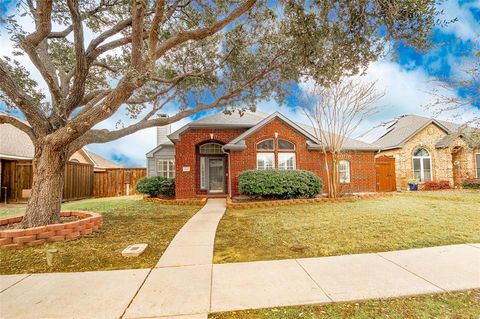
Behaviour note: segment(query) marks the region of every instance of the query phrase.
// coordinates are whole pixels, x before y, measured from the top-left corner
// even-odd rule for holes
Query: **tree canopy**
[[[438,23],[434,0],[278,0],[68,0],[64,1],[42,0],[19,0],[14,14],[3,19],[2,23],[15,45],[13,57],[0,57],[0,95],[8,111],[19,110],[27,123],[11,114],[0,114],[0,124],[8,123],[26,132],[32,140],[35,148],[32,194],[22,223],[26,226],[36,226],[58,220],[64,165],[72,153],[87,144],[108,142],[149,127],[165,125],[207,109],[222,108],[228,111],[253,108],[258,101],[273,98],[282,102],[301,79],[312,78],[317,82],[328,85],[342,76],[361,72],[384,52],[385,47],[402,41],[421,49],[425,47],[432,27]],[[128,125],[109,130],[94,128],[98,123],[109,118],[124,107],[134,122]],[[177,111],[168,117],[160,116],[170,105]],[[41,77],[41,83],[36,82],[30,71],[33,66]],[[17,55],[27,56],[32,64],[26,65],[19,62]]]

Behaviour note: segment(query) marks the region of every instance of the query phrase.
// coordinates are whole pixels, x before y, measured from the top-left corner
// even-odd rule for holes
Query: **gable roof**
[[[90,151],[85,148],[81,149],[83,150],[92,162],[93,166],[97,168],[123,168],[123,166],[110,160],[106,159],[95,153]]]
[[[384,150],[399,148],[403,147],[404,143],[426,127],[432,123],[450,135],[456,135],[455,133],[460,129],[460,125],[453,123],[426,117],[415,115],[404,115],[395,120],[387,123],[384,127],[385,131],[374,143]],[[453,141],[458,135],[453,138],[444,139],[439,145],[444,145],[449,142]]]
[[[169,140],[175,141],[179,140],[180,134],[189,129],[190,128],[249,128],[254,126],[260,121],[269,115],[262,112],[255,112],[247,111],[241,116],[237,111],[232,114],[226,114],[222,112],[214,115],[208,116],[198,120],[191,122],[169,135],[168,136]]]
[[[34,147],[30,138],[26,133],[10,124],[0,124],[0,136],[2,137],[0,140],[0,158],[11,159],[18,159],[31,160],[34,155]],[[83,151],[94,166],[100,168],[121,168],[122,166],[114,162],[104,158],[84,148],[79,151]]]
[[[244,145],[243,141],[249,136],[260,129],[260,128],[277,118],[283,121],[297,131],[303,135],[312,142],[316,142],[316,137],[307,131],[302,127],[296,123],[290,120],[279,112],[275,112],[270,115],[257,123],[257,124],[246,131],[234,139],[229,143],[225,145],[225,149],[229,149],[240,143]]]
[[[0,157],[4,158],[15,159],[32,159],[34,154],[34,147],[32,142],[30,138],[26,133],[10,124],[0,124]]]
[[[242,150],[246,147],[245,138],[249,136],[274,119],[278,118],[307,138],[307,144],[309,149],[320,149],[321,147],[317,138],[313,127],[293,121],[278,111],[270,114],[259,112],[254,112],[246,111],[242,117],[236,112],[231,115],[222,113],[216,114],[190,123],[181,128],[168,136],[172,140],[177,142],[180,138],[180,134],[190,128],[200,127],[217,128],[246,128],[247,130],[243,133],[225,145],[224,148],[230,150]],[[379,147],[376,145],[349,138],[345,138],[344,150],[378,151]]]

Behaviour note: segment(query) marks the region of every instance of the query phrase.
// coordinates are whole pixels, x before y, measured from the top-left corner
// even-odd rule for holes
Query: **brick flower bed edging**
[[[168,199],[152,197],[143,197],[143,200],[147,202],[153,202],[165,205],[174,205],[193,206],[204,206],[206,203],[206,198],[198,199]]]
[[[0,249],[9,249],[20,248],[26,246],[34,246],[42,244],[48,241],[51,242],[77,239],[82,236],[90,234],[100,228],[103,223],[103,219],[100,214],[86,211],[62,211],[60,214],[61,217],[77,217],[80,219],[73,221],[64,223],[21,229],[12,229],[0,230]],[[22,221],[22,216],[4,219],[0,219],[0,226],[14,223],[18,223]]]
[[[393,196],[393,193],[378,193],[374,194],[367,194],[355,195],[346,197],[334,198],[319,198],[299,199],[277,200],[270,200],[251,202],[239,202],[241,203],[234,202],[230,199],[227,199],[227,208],[234,209],[260,208],[267,207],[285,206],[289,205],[302,204],[311,204],[325,202],[353,202],[358,200],[367,199],[386,197]]]

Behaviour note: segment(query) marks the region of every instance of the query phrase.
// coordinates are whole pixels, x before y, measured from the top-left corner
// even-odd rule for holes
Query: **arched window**
[[[275,164],[274,141],[273,139],[268,139],[260,142],[256,144],[257,150],[257,169],[262,170],[273,169],[275,168]]]
[[[414,178],[419,180],[420,182],[431,181],[432,177],[431,172],[431,158],[429,153],[426,149],[419,147],[414,151],[413,156],[413,174]]]
[[[281,140],[278,141],[278,150],[281,151],[294,151],[295,149],[295,145],[292,143],[288,141],[279,139]]]
[[[277,142],[273,139],[267,139],[257,143],[257,169],[261,170],[278,168],[280,170],[292,170],[296,169],[296,161],[295,144],[285,140],[278,140]],[[277,167],[275,164],[275,157],[276,159]]]
[[[257,144],[257,150],[262,151],[273,151],[274,149],[274,140],[273,139],[269,139],[262,141],[258,143]]]
[[[200,154],[214,154],[212,155],[219,154],[223,154],[222,147],[222,145],[217,143],[208,143],[201,145],[199,150],[200,152]]]

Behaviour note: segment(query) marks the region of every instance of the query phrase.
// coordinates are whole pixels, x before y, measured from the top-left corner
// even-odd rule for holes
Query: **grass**
[[[322,305],[288,307],[254,310],[219,313],[209,315],[209,319],[291,319],[295,318],[314,319],[320,319],[351,318],[358,319],[381,318],[399,319],[408,318],[467,318],[478,319],[480,316],[480,290],[472,290],[468,291],[391,299],[378,300],[350,303],[338,303]]]
[[[75,210],[88,210],[103,214],[103,226],[97,232],[74,241],[58,242],[34,247],[15,250],[0,250],[0,274],[85,271],[142,268],[149,268],[154,266],[170,242],[178,231],[184,224],[199,208],[191,206],[168,206],[144,202],[137,197],[123,197],[117,198],[97,199],[66,203],[62,205],[62,209]],[[121,256],[121,251],[127,246],[136,243],[147,243],[149,246],[141,256],[134,258],[125,258]],[[53,267],[49,267],[46,263],[46,252],[47,248],[56,248],[59,252],[55,255]],[[1,217],[15,213],[10,211],[0,213]],[[22,211],[18,209],[17,214]]]
[[[339,203],[326,203],[285,206],[281,207],[228,210],[220,223],[216,238],[214,262],[219,263],[338,255],[396,250],[472,242],[480,242],[480,191],[437,191],[435,192],[402,193],[385,198]]]

